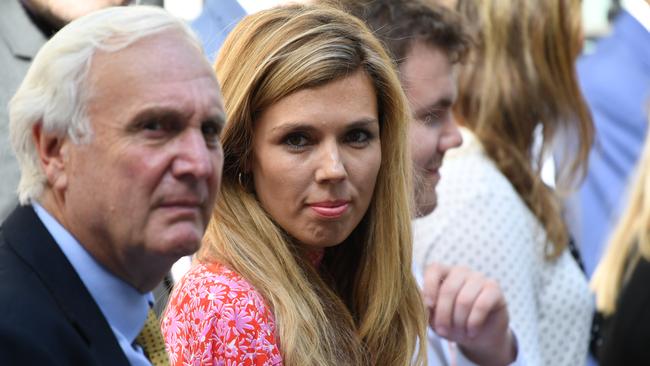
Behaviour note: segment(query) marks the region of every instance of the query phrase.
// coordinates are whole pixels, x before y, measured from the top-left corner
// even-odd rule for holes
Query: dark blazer
[[[104,316],[72,266],[30,206],[16,208],[0,228],[0,365],[103,365],[116,366],[129,364]]]
[[[628,281],[623,288],[617,303],[616,311],[611,318],[607,320],[606,328],[601,348],[600,361],[600,366],[621,366],[650,365],[650,349],[649,345],[650,335],[650,293],[648,285],[650,281],[650,262],[640,259]]]

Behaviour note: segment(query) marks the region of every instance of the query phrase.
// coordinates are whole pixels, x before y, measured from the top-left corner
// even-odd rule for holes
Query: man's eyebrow
[[[132,120],[134,122],[141,122],[149,120],[166,119],[170,119],[180,118],[184,116],[176,109],[167,107],[155,106],[148,108],[144,109],[138,112]]]
[[[427,115],[430,113],[437,111],[443,111],[453,106],[454,102],[452,98],[448,97],[444,97],[439,99],[434,103],[424,107],[418,109],[415,114],[416,117],[422,117]]]
[[[183,113],[177,109],[169,107],[159,106],[153,106],[139,111],[132,120],[135,123],[143,122],[148,120],[177,119],[189,118],[191,116],[187,113]],[[203,122],[207,121],[211,121],[222,127],[225,125],[226,121],[225,113],[220,110],[212,113],[203,118]]]

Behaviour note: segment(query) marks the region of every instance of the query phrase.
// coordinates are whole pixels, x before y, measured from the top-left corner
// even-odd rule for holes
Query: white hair
[[[142,38],[166,31],[174,30],[185,36],[190,43],[201,49],[200,43],[190,28],[181,20],[174,17],[162,9],[150,6],[111,7],[89,14],[66,25],[42,47],[34,59],[21,85],[9,103],[10,139],[21,169],[21,175],[18,191],[19,200],[23,205],[42,195],[47,179],[39,161],[39,156],[32,135],[34,125],[41,124],[44,132],[67,136],[75,144],[89,142],[92,135],[91,127],[86,112],[86,107],[90,86],[85,81],[89,72],[93,56],[98,51],[110,53],[123,49]]]

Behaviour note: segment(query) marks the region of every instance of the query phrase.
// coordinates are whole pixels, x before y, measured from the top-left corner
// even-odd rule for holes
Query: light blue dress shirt
[[[217,53],[230,32],[241,19],[247,14],[243,7],[235,0],[207,0],[204,4],[203,10],[201,14],[191,25],[192,29],[196,32],[203,46],[206,55],[211,63],[215,61]]]
[[[151,293],[143,294],[108,271],[90,255],[80,243],[52,216],[41,206],[37,202],[32,202],[35,212],[61,249],[77,273],[106,318],[114,334],[131,365],[136,366],[151,366],[140,347],[132,344],[144,325],[150,305],[153,301]]]

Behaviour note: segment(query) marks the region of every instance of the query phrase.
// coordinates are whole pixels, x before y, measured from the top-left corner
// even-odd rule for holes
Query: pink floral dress
[[[283,365],[276,338],[274,317],[261,295],[245,280],[241,276],[218,263],[198,263],[185,275],[173,290],[168,306],[164,313],[161,326],[170,358],[170,363],[175,366],[188,365],[214,366]]]

